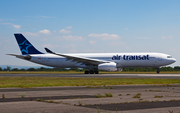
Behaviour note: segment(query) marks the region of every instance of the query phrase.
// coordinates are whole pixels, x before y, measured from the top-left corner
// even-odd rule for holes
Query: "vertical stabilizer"
[[[22,54],[22,55],[35,54],[43,54],[43,53],[37,50],[22,34],[14,34],[14,35],[16,39]]]

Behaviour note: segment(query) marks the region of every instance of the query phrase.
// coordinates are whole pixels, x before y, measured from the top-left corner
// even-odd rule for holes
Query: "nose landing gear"
[[[160,72],[160,68],[157,68],[157,69],[156,73],[159,74]]]

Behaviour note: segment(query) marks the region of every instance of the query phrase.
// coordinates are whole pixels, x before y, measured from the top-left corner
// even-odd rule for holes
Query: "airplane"
[[[67,53],[69,54],[56,53],[47,48],[45,48],[45,49],[47,53],[43,53],[36,49],[22,34],[18,33],[13,35],[15,36],[15,37],[19,46],[22,55],[10,54],[6,54],[9,55],[14,56],[21,59],[29,61],[35,63],[47,66],[63,68],[81,68],[88,69],[83,73],[88,74],[98,74],[99,70],[106,71],[122,71],[123,68],[130,67],[153,67],[157,68],[157,73],[159,73],[159,69],[161,66],[165,66],[173,63],[176,62],[176,59],[172,57],[173,56],[167,54],[150,52],[138,53]]]

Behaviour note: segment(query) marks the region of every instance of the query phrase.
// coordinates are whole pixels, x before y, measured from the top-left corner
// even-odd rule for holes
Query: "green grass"
[[[148,91],[155,92],[171,92],[169,91],[157,90],[151,90],[151,89]]]
[[[108,97],[113,97],[113,94],[109,93],[105,93],[105,96]]]
[[[51,74],[84,74],[84,72],[68,71],[59,71],[61,72],[57,71],[8,71],[10,72],[4,71],[0,71],[0,74],[45,74],[43,73],[48,74],[48,73]]]
[[[122,94],[118,94],[118,96],[122,96]]]
[[[82,107],[82,102],[78,101],[80,107],[81,105]]]
[[[140,98],[141,97],[141,93],[139,93],[135,95],[134,94],[133,98]]]
[[[21,74],[25,73],[28,74],[26,73],[32,74],[36,74],[44,73],[48,74],[46,73],[57,74],[84,74],[84,72],[83,71],[79,72],[73,71],[8,71],[10,72],[4,71],[0,71],[0,74],[7,74],[5,73],[10,74],[15,74],[13,73],[17,74]],[[156,72],[111,72],[99,71],[99,74],[156,74]],[[175,71],[169,72],[163,71],[165,72],[161,71],[160,74],[180,74],[180,71]]]
[[[25,93],[24,93],[20,95],[21,98],[25,98]]]
[[[154,98],[162,98],[164,96],[160,95],[162,96],[154,96]]]
[[[106,97],[104,96],[99,93],[94,96],[97,98],[99,98]]]
[[[5,94],[2,94],[2,98],[5,99]]]
[[[158,79],[140,78],[72,78],[50,77],[0,77],[0,88],[15,87],[25,88],[38,87],[56,86],[96,86],[113,85],[131,85],[148,84],[175,84],[180,83],[180,79]]]

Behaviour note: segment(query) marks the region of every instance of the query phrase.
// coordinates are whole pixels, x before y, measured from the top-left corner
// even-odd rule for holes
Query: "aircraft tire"
[[[99,71],[94,71],[95,74],[99,74]]]
[[[86,71],[83,73],[88,74],[89,74],[89,71]]]
[[[90,74],[94,74],[94,71],[92,70],[91,69]]]
[[[160,73],[160,69],[158,67],[156,73],[159,74]]]

